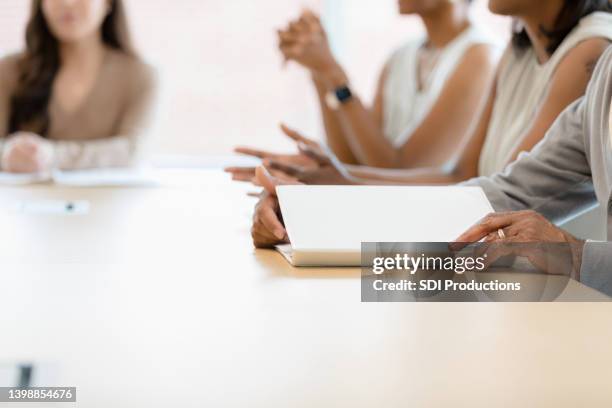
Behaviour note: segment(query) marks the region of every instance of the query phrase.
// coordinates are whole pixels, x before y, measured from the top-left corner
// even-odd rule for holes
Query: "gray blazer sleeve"
[[[612,297],[612,242],[599,242],[589,241],[584,245],[580,275],[580,281],[586,285],[602,292]]]
[[[543,141],[535,147],[531,153],[524,154],[503,173],[489,178],[480,177],[464,184],[481,186],[484,190],[496,211],[513,211],[531,209],[539,212],[551,220],[559,222],[571,215],[581,212],[596,203],[589,163],[585,152],[586,148],[583,129],[584,100],[580,100],[568,108],[555,123]],[[612,242],[587,242],[583,250],[580,281],[586,285],[612,296]]]
[[[569,107],[557,120],[543,141],[535,147],[531,153],[524,154],[503,173],[487,178],[483,177],[469,181],[465,184],[481,186],[496,211],[513,211],[531,209],[536,211],[553,221],[559,222],[596,204],[590,165],[586,154],[587,144],[584,118],[585,100],[581,99]],[[612,297],[612,242],[590,242],[585,244],[582,256],[582,262],[579,281]]]
[[[600,59],[585,96],[570,106],[561,114],[544,139],[529,154],[524,154],[502,174],[471,180],[466,184],[481,186],[497,211],[532,209],[539,212],[554,222],[559,222],[596,204],[594,179],[607,182],[610,164],[604,156],[601,146],[609,144],[609,112],[612,95],[612,46]],[[580,275],[581,282],[612,297],[612,242],[589,242],[584,245]]]
[[[559,222],[572,215],[596,204],[589,162],[587,158],[583,117],[585,101],[580,99],[567,108],[552,126],[547,135],[530,153],[523,153],[516,162],[508,166],[506,170],[491,177],[483,177],[470,180],[463,184],[479,186],[483,188],[492,205],[496,211],[514,211],[531,209],[539,212],[552,221]]]

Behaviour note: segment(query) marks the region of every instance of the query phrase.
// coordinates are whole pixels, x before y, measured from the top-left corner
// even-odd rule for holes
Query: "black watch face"
[[[351,99],[352,98],[352,94],[349,88],[347,87],[342,87],[344,88],[339,88],[336,92],[337,97],[340,102],[343,103]]]

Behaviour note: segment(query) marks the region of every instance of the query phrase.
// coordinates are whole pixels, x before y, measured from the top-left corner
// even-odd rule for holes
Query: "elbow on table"
[[[443,176],[448,179],[448,184],[457,184],[471,179],[478,176],[478,171],[476,166],[467,166],[460,163],[454,162],[449,162],[440,168],[440,171]]]

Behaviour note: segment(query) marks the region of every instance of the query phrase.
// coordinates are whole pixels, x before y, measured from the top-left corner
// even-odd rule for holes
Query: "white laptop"
[[[276,247],[293,266],[361,266],[361,242],[450,242],[483,217],[494,210],[480,187],[361,186],[321,186],[289,185],[276,187],[284,222],[291,244]]]

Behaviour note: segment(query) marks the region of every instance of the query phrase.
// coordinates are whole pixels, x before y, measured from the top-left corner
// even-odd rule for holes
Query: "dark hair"
[[[579,23],[582,18],[596,11],[603,11],[608,12],[612,10],[610,0],[564,0],[563,6],[555,22],[555,26],[552,30],[548,30],[540,26],[540,31],[551,40],[546,52],[552,55],[561,44],[567,36]],[[515,20],[515,31],[512,40],[515,49],[524,50],[531,47],[532,43],[525,29],[518,31],[516,29],[518,22]]]
[[[50,129],[50,122],[48,107],[51,97],[53,84],[60,67],[59,43],[50,30],[42,10],[42,0],[32,0],[31,14],[26,29],[26,48],[19,62],[19,81],[17,87],[11,99],[11,111],[9,123],[9,134],[22,130],[32,131],[44,137]],[[111,0],[110,11],[103,21],[101,28],[102,41],[109,47],[131,54],[131,49],[122,0]]]

